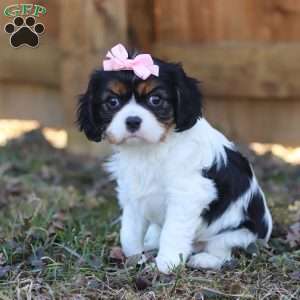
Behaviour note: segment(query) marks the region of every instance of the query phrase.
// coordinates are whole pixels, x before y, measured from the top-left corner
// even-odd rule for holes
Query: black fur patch
[[[250,183],[253,176],[248,160],[239,152],[225,147],[227,158],[227,164],[222,166],[218,169],[216,163],[209,169],[203,170],[203,176],[214,181],[218,194],[218,198],[210,203],[209,207],[202,214],[202,216],[209,225],[223,214],[227,209],[231,203],[235,201],[250,187]]]
[[[246,215],[246,220],[238,227],[242,228],[243,227],[248,229],[252,232],[257,234],[259,239],[260,238],[264,239],[268,231],[268,224],[266,223],[264,218],[265,214],[265,207],[263,198],[262,194],[258,191],[257,191],[250,200],[249,205],[245,213]]]

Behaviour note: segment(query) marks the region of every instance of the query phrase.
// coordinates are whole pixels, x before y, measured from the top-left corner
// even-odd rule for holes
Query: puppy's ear
[[[96,123],[95,111],[93,101],[94,97],[93,78],[91,78],[87,91],[83,94],[79,96],[77,114],[77,123],[79,130],[84,132],[88,139],[97,142],[101,142],[103,132],[100,120],[97,119]]]
[[[175,120],[176,126],[175,131],[180,132],[186,130],[192,127],[201,116],[202,118],[202,95],[200,90],[198,86],[199,82],[195,79],[187,76],[184,71],[181,65],[177,65],[176,72],[175,70],[176,92],[177,96],[175,108]]]

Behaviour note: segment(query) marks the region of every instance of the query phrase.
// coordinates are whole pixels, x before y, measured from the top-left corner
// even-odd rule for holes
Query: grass
[[[100,167],[100,161],[84,156],[77,156],[52,148],[42,137],[38,131],[34,131],[0,149],[0,299],[300,299],[300,262],[299,237],[296,232],[293,237],[294,243],[287,237],[288,225],[297,221],[299,210],[294,208],[298,203],[299,167],[295,167],[278,162],[272,158],[251,156],[276,217],[276,222],[273,237],[268,248],[253,245],[246,251],[236,251],[234,260],[219,271],[192,271],[181,266],[170,275],[163,275],[158,272],[153,264],[153,253],[148,253],[148,263],[138,264],[139,256],[125,260],[119,248],[119,211],[113,190],[113,184],[109,182]],[[288,185],[289,193],[285,193]]]

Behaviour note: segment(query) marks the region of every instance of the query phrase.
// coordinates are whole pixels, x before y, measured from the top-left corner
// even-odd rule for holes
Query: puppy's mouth
[[[134,141],[132,142],[137,141],[142,141],[147,142],[147,139],[144,137],[138,134],[138,132],[134,133],[131,133],[125,136],[123,140],[123,142],[127,142],[127,141],[129,142]]]
[[[125,140],[132,140],[133,139],[134,140],[143,139],[137,135],[131,135],[126,137],[125,136]]]
[[[149,142],[146,138],[136,132],[134,133],[130,133],[126,134],[123,138],[119,139],[116,139],[113,135],[109,134],[106,134],[106,137],[109,142],[109,143],[117,145],[119,145],[127,143],[144,142]]]
[[[152,140],[141,134],[141,133],[136,132],[134,133],[129,133],[124,136],[123,137],[118,139],[114,137],[114,136],[110,134],[106,134],[106,138],[110,144],[118,145],[127,144],[133,144],[131,145],[143,143],[150,144],[155,144],[162,140],[160,138],[156,140]]]

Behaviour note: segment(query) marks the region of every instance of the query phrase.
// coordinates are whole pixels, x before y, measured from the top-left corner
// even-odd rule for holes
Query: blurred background
[[[39,47],[34,49],[25,46],[15,49],[10,46],[8,34],[1,30],[0,41],[0,144],[5,144],[7,140],[29,130],[42,126],[44,135],[57,147],[66,147],[76,152],[99,153],[107,150],[106,146],[86,142],[82,134],[78,133],[74,124],[76,107],[76,97],[85,90],[90,72],[100,66],[106,51],[119,42],[171,61],[182,62],[188,73],[201,81],[205,97],[205,114],[207,119],[233,139],[241,143],[249,143],[256,152],[272,151],[290,162],[300,162],[300,119],[300,83],[300,2],[296,0],[212,0],[208,1],[198,0],[78,0],[50,1],[31,1],[31,3],[46,6],[47,14],[38,18],[45,26],[45,32],[41,38]],[[2,14],[0,28],[13,19]],[[17,3],[15,1],[1,0],[1,11],[8,5]],[[29,1],[16,1],[24,4]]]

